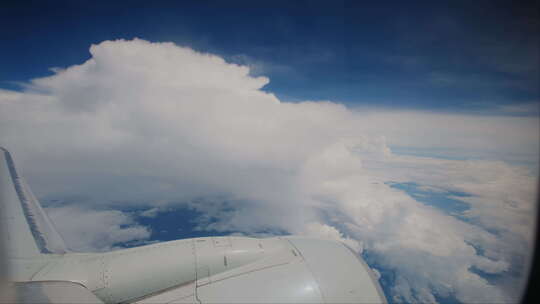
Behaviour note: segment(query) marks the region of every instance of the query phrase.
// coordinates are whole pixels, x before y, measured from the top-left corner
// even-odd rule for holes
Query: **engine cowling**
[[[242,237],[209,237],[174,241],[98,254],[69,254],[46,267],[35,276],[36,280],[47,281],[60,279],[80,283],[106,303],[134,302],[139,303],[386,303],[385,297],[372,271],[361,258],[340,242],[298,237],[279,237],[262,239]]]

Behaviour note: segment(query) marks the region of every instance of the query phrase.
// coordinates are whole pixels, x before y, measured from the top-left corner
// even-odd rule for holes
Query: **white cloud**
[[[356,176],[350,175],[337,179],[333,177],[313,181],[310,192],[315,194],[320,200],[330,202],[326,208],[335,215],[334,225],[342,226],[353,239],[361,240],[365,251],[377,254],[377,263],[396,270],[399,278],[394,289],[397,300],[431,302],[431,294],[423,293],[430,286],[441,295],[452,293],[464,302],[486,302],[517,301],[522,282],[514,280],[509,287],[494,286],[473,272],[472,267],[487,273],[509,276],[510,269],[523,267],[528,262],[530,246],[533,237],[535,180],[521,168],[488,161],[463,161],[393,156],[381,161],[364,161],[364,166]],[[438,189],[467,192],[474,196],[458,198],[471,203],[471,210],[463,216],[478,224],[469,224],[416,201],[400,190],[392,189],[383,182],[391,180],[401,182],[414,181]],[[474,285],[473,289],[461,283],[465,280]],[[485,228],[500,232],[496,234],[488,232]],[[479,254],[477,247],[485,252]],[[509,208],[509,202],[515,207]],[[436,281],[436,287],[431,286]]]
[[[155,218],[161,210],[159,208],[155,207],[153,208],[151,208],[139,213],[139,216],[150,218]]]
[[[378,264],[396,271],[396,283],[391,296],[399,300],[432,302],[435,295],[453,295],[463,302],[517,301],[515,287],[521,276],[512,276],[512,283],[493,285],[475,273],[472,267],[488,273],[506,275],[507,269],[525,264],[530,247],[536,181],[528,170],[507,163],[483,160],[465,161],[400,156],[392,154],[388,146],[419,148],[453,149],[465,155],[487,158],[510,155],[517,159],[536,162],[538,153],[538,117],[482,116],[368,109],[350,109],[332,102],[285,103],[260,90],[269,80],[263,77],[251,77],[247,67],[227,63],[217,56],[200,53],[168,43],[152,43],[137,39],[130,41],[107,41],[91,47],[92,58],[83,64],[56,71],[52,76],[33,80],[23,92],[0,90],[0,137],[3,145],[12,151],[23,172],[39,197],[69,198],[85,204],[84,210],[94,208],[92,202],[136,204],[151,208],[168,204],[191,202],[193,207],[219,219],[216,223],[200,222],[208,229],[239,231],[248,234],[275,229],[342,240],[356,249],[370,254]],[[49,211],[70,241],[80,248],[108,248],[117,241],[148,238],[148,231],[139,226],[123,227],[130,224],[129,217],[110,211],[92,211],[87,214],[94,222],[107,221],[102,226],[115,232],[108,234],[90,224],[83,229],[73,228],[73,213],[82,214],[76,207]],[[465,217],[478,224],[470,224],[421,203],[384,182],[418,182],[423,188],[467,192],[473,196],[459,198],[472,205]],[[93,230],[87,244],[75,236]]]
[[[393,146],[431,149],[443,154],[453,154],[454,156],[499,159],[515,161],[522,161],[537,162],[539,149],[538,132],[538,117],[534,116],[514,117],[516,116],[459,114],[426,112],[422,111],[367,109],[358,108],[364,134],[384,134],[389,145]]]
[[[357,252],[360,253],[362,252],[362,243],[358,241],[345,236],[338,230],[334,227],[326,224],[316,223],[310,223],[306,225],[305,229],[302,234],[304,235],[317,237],[319,238],[335,240],[340,241],[344,243]]]
[[[62,207],[47,208],[46,211],[60,233],[71,250],[82,252],[95,251],[105,251],[113,249],[115,244],[133,241],[141,241],[150,238],[150,231],[145,227],[136,224],[127,214],[114,210],[92,210],[74,206],[66,206]]]

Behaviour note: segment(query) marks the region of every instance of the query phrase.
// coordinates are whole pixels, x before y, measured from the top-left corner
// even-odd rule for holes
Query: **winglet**
[[[3,228],[7,231],[4,235],[8,258],[29,258],[36,257],[42,254],[59,253],[59,254],[67,252],[66,248],[62,239],[55,229],[48,217],[24,180],[18,173],[10,153],[4,148],[0,147],[0,214]]]

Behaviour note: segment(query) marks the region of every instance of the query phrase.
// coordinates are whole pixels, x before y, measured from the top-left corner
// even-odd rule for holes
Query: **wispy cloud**
[[[95,210],[79,206],[68,205],[48,208],[46,210],[49,216],[71,250],[82,252],[97,251],[106,251],[117,248],[114,245],[134,241],[143,242],[150,237],[150,233],[149,228],[136,224],[129,215],[123,212],[114,210]]]

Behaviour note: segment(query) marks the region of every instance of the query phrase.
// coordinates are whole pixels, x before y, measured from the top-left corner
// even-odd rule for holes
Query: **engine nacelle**
[[[382,303],[387,302],[371,269],[353,252],[340,242],[296,237],[281,237],[262,239],[239,237],[211,237],[175,241],[117,251],[81,259],[80,264],[87,270],[79,273],[94,273],[84,280],[74,280],[86,286],[105,302],[110,303],[126,302],[149,303],[309,303]]]

